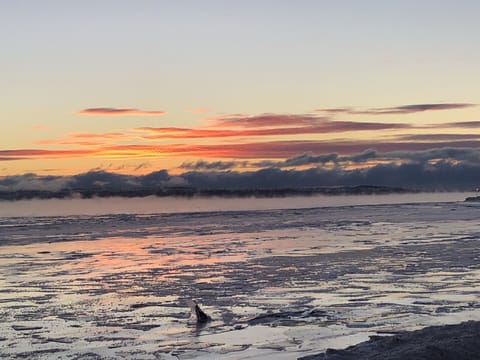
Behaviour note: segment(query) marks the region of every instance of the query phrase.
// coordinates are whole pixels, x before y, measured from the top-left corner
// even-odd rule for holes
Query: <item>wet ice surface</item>
[[[242,359],[253,358],[292,359],[329,348],[339,348],[366,340],[369,335],[416,329],[429,325],[451,323],[480,318],[480,235],[480,207],[463,203],[426,203],[420,204],[386,205],[304,209],[173,214],[0,218],[0,357],[16,359],[191,359]],[[190,318],[189,299],[196,299],[214,320],[202,328],[197,328]]]

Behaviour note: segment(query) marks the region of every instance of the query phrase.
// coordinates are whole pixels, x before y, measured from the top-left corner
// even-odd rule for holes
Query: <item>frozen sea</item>
[[[180,198],[34,200],[0,203],[0,358],[18,359],[294,359],[330,348],[341,348],[366,340],[371,335],[418,329],[430,325],[450,324],[472,319],[480,321],[480,203],[465,203],[466,192],[373,196],[324,196],[264,199]],[[201,328],[191,318],[189,303],[196,300],[213,320]]]

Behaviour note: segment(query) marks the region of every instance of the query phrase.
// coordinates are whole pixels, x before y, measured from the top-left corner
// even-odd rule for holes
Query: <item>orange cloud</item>
[[[101,107],[97,108],[89,108],[81,110],[76,113],[79,115],[104,116],[159,116],[166,115],[167,112],[159,110],[155,110],[147,111],[145,110],[131,109],[113,108],[107,107]]]
[[[0,158],[6,159],[7,158],[21,158],[25,159],[46,158],[65,158],[87,156],[93,155],[99,150],[82,150],[78,149],[68,150],[55,150],[33,149],[16,149],[14,150],[0,150]]]
[[[38,144],[47,145],[72,145],[95,146],[99,146],[103,145],[107,142],[114,140],[120,140],[131,139],[130,135],[123,133],[115,132],[113,133],[79,133],[69,134],[66,139],[56,140],[42,140],[37,142]]]
[[[428,150],[434,148],[476,148],[480,147],[480,141],[471,140],[445,141],[441,142],[433,141],[403,142],[399,141],[383,142],[373,141],[281,141],[217,144],[178,144],[156,145],[124,145],[108,146],[85,149],[57,150],[30,149],[0,150],[0,161],[28,159],[76,158],[87,157],[102,157],[109,158],[113,157],[126,158],[157,158],[165,156],[187,156],[207,158],[227,158],[250,159],[288,158],[300,153],[325,154],[325,153],[350,154],[358,153],[370,149],[374,149],[379,152]]]

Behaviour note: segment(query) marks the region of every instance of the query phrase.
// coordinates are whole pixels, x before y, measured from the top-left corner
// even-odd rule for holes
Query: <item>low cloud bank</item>
[[[330,169],[316,167],[304,170],[286,170],[278,168],[267,168],[256,171],[244,172],[225,171],[221,172],[205,172],[193,171],[185,173],[180,176],[188,185],[201,189],[272,189],[329,186],[348,186],[365,185],[399,187],[415,190],[436,191],[469,191],[475,189],[480,183],[480,165],[458,164],[442,161],[433,164],[423,163],[404,164],[398,165],[392,164],[377,165],[370,168],[347,170],[337,167]]]
[[[348,170],[335,163],[343,157],[334,154],[321,156],[301,155],[280,163],[273,163],[259,170],[241,172],[229,170],[229,165],[223,171],[221,164],[214,163],[209,170],[208,164],[198,164],[199,170],[187,171],[179,175],[171,175],[166,169],[139,176],[119,174],[97,170],[72,176],[39,176],[34,174],[0,177],[0,192],[36,191],[73,193],[77,191],[96,191],[129,192],[178,188],[191,188],[199,190],[290,189],[310,187],[333,186],[351,186],[364,185],[398,187],[415,190],[436,191],[470,191],[480,186],[480,163],[476,152],[463,150],[450,151],[450,155],[464,160],[439,160],[435,162],[428,161],[435,157],[446,154],[443,152],[423,152],[417,153],[413,162],[400,164],[393,162],[375,165],[371,167]],[[379,159],[385,156],[372,151],[350,156],[348,160],[352,162],[368,159]],[[316,165],[307,169],[290,169],[282,167],[288,165],[306,165]],[[322,165],[329,161],[333,166],[327,168]],[[408,158],[404,152],[402,158]]]

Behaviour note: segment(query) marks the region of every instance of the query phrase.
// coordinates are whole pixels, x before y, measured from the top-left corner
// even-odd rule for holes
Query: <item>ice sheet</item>
[[[292,359],[332,347],[339,348],[365,340],[372,334],[393,332],[480,318],[479,304],[480,258],[480,207],[458,202],[446,203],[393,204],[249,211],[160,214],[120,214],[88,216],[1,218],[0,226],[0,355],[7,358],[136,359],[246,359],[251,358]],[[189,302],[196,299],[213,320],[201,329],[190,318]]]

